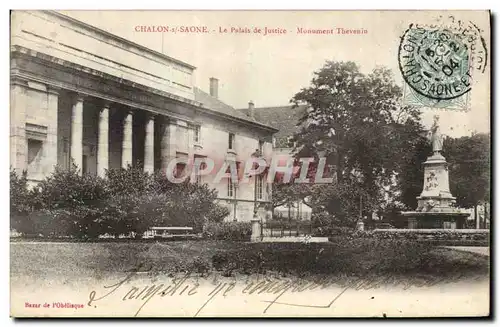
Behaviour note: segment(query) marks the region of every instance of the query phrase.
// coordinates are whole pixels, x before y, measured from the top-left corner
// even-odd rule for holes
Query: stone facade
[[[260,146],[266,159],[272,156],[272,136],[276,129],[247,118],[225,104],[223,110],[214,104],[220,103],[215,89],[212,95],[205,94],[200,100],[192,81],[195,67],[53,11],[13,11],[12,16],[11,58],[10,157],[11,167],[20,171],[27,170],[29,182],[35,184],[50,174],[57,165],[67,169],[73,161],[83,173],[104,175],[106,169],[124,167],[128,165],[140,166],[147,172],[167,168],[170,161],[176,158],[193,159],[198,156],[222,160],[232,159],[243,163]],[[230,191],[226,180],[214,185],[208,175],[200,179],[218,190],[220,201],[231,208],[231,214],[227,220],[250,221],[254,208],[263,217],[270,198],[271,187],[266,185],[255,202],[255,183],[244,184]],[[234,146],[230,150],[228,140],[231,136]]]
[[[298,129],[297,125],[304,114],[306,110],[306,106],[300,106],[296,107],[292,106],[268,107],[255,107],[254,101],[250,101],[247,108],[237,109],[245,114],[251,119],[261,122],[265,122],[280,130],[273,137],[273,157],[283,163],[293,157],[293,145],[289,141]],[[282,219],[299,220],[311,220],[312,208],[304,203],[304,201],[296,201],[293,203],[278,206],[273,210],[274,217]]]

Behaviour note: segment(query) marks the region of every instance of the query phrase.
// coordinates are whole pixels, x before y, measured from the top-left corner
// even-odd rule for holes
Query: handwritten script
[[[230,280],[218,278],[217,275],[201,277],[188,271],[180,276],[174,277],[162,282],[139,283],[135,284],[131,280],[149,271],[151,267],[144,269],[144,265],[140,264],[135,268],[127,272],[126,277],[113,284],[104,286],[102,291],[93,290],[89,293],[88,306],[103,300],[112,298],[119,301],[136,301],[139,307],[133,316],[138,316],[146,305],[154,298],[171,298],[175,296],[183,296],[187,297],[200,296],[207,298],[194,314],[195,317],[199,315],[207,305],[218,297],[226,297],[235,293],[239,296],[269,295],[269,299],[260,301],[263,305],[263,313],[268,312],[271,307],[278,305],[296,307],[304,307],[325,309],[332,308],[335,302],[339,300],[346,291],[376,288],[387,285],[398,285],[405,289],[416,287],[430,286],[444,282],[444,278],[425,279],[421,280],[411,279],[399,279],[394,276],[379,276],[370,278],[362,277],[341,278],[332,276],[309,279],[293,278],[265,278],[257,276],[249,276],[245,279],[236,279]],[[337,286],[330,299],[327,303],[311,303],[305,304],[278,300],[288,293],[303,293],[326,288],[330,286]],[[210,287],[201,288],[200,280],[206,282],[210,281]],[[314,302],[313,296],[310,302]]]

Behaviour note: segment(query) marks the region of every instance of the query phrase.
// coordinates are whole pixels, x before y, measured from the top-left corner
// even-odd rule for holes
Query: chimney
[[[211,77],[210,80],[210,95],[216,98],[218,98],[218,79],[213,77]]]
[[[250,101],[248,104],[249,114],[250,118],[255,119],[255,114],[254,105],[253,101]]]

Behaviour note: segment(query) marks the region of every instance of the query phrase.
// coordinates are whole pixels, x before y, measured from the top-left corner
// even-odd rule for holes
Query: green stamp
[[[401,39],[399,50],[399,66],[404,79],[409,86],[418,94],[429,100],[430,104],[442,100],[450,100],[460,97],[470,91],[472,82],[471,67],[469,60],[469,49],[459,36],[450,30],[432,29],[410,26]]]

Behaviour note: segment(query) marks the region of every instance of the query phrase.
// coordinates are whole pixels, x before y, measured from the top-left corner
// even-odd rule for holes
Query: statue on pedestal
[[[435,154],[439,154],[442,150],[443,144],[443,137],[440,131],[439,122],[439,116],[435,114],[434,118],[434,122],[430,130],[431,135],[430,139],[432,144],[433,153]]]
[[[439,122],[439,116],[435,115],[433,124],[429,131],[429,136],[432,147],[433,154],[423,163],[424,169],[424,183],[422,193],[417,198],[418,203],[416,211],[405,211],[400,214],[407,220],[407,228],[411,229],[418,228],[428,229],[443,228],[449,228],[448,224],[453,223],[454,228],[464,228],[468,213],[454,208],[455,199],[450,192],[449,181],[449,173],[446,160],[440,153],[443,149],[443,144],[444,138],[440,131]]]

